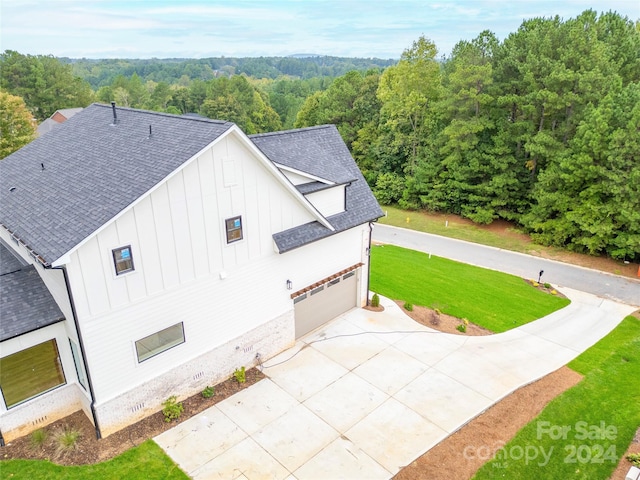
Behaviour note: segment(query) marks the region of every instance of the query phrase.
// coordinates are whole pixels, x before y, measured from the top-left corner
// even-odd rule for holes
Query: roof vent
[[[116,103],[115,101],[111,101],[112,110],[113,114],[113,121],[112,125],[116,125],[117,123]]]
[[[45,169],[44,163],[41,163],[41,171],[44,171]]]
[[[149,128],[149,138],[153,137],[152,136],[152,126],[150,123]]]

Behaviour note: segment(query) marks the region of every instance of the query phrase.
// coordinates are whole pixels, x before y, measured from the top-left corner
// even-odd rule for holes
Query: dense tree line
[[[36,55],[23,55],[14,51],[5,51],[0,57],[0,68],[3,73],[0,83],[0,87],[13,95],[21,97],[37,121],[43,121],[59,109],[85,106],[93,101],[108,102],[114,101],[120,106],[153,110],[177,114],[196,113],[212,118],[234,121],[248,133],[256,133],[292,127],[299,109],[307,97],[316,91],[327,88],[333,81],[333,77],[317,77],[306,79],[283,77],[276,80],[266,79],[257,80],[246,75],[214,76],[208,80],[189,77],[184,69],[177,83],[158,82],[144,78],[134,72],[131,76],[118,75],[107,85],[100,87],[94,92],[85,80],[75,75],[70,65],[50,56]],[[130,62],[115,60],[106,63]]]
[[[38,55],[24,55],[8,50],[0,55],[0,88],[11,94],[22,98],[33,115],[37,120],[41,121],[51,116],[56,110],[65,108],[84,107],[93,101],[93,92],[89,84],[73,74],[70,66],[62,64],[59,60],[52,56]]]
[[[197,113],[208,117],[233,121],[249,134],[326,123],[335,123],[381,203],[399,203],[401,207],[459,214],[482,224],[501,218],[519,223],[540,242],[595,254],[605,253],[616,258],[640,261],[640,26],[613,12],[600,15],[589,9],[574,19],[538,18],[524,21],[519,29],[500,42],[492,32],[484,31],[471,41],[459,41],[448,58],[438,58],[436,45],[427,38],[418,38],[401,56],[399,62],[328,57],[179,60],[81,60],[62,62],[50,56],[33,56],[7,51],[0,56],[1,89],[23,99],[34,118],[42,120],[60,108],[83,106],[94,100],[178,114]],[[87,80],[100,87],[94,92]]]
[[[291,56],[289,57],[252,57],[243,58],[223,57],[199,59],[78,59],[60,58],[62,62],[71,66],[75,75],[87,81],[94,90],[111,85],[118,76],[129,78],[135,74],[144,82],[148,81],[187,85],[192,80],[201,80],[206,81],[222,76],[230,77],[237,73],[256,78],[278,79],[283,76],[304,79],[319,77],[335,77],[343,75],[352,70],[367,70],[373,68],[381,69],[394,64],[396,60],[369,58],[350,58],[326,56]]]
[[[537,18],[526,21],[502,42],[487,30],[473,40],[458,42],[449,58],[439,61],[435,44],[423,36],[402,54],[400,61],[380,74],[365,75],[353,72],[335,80],[330,87],[309,97],[298,115],[297,127],[335,121],[381,203],[398,202],[402,207],[454,213],[484,224],[500,218],[518,222],[540,242],[594,254],[605,253],[617,258],[640,261],[640,26],[613,12],[600,15],[590,9],[573,19]]]

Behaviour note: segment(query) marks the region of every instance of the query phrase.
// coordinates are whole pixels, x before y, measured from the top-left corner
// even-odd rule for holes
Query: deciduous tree
[[[35,138],[36,134],[35,123],[22,98],[0,90],[0,160],[27,144]]]

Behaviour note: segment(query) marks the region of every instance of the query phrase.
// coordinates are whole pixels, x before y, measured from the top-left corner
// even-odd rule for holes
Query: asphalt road
[[[565,286],[631,305],[640,306],[640,279],[636,280],[586,268],[524,254],[431,234],[378,224],[374,224],[373,241],[392,244],[455,260],[466,263],[508,273],[530,279],[537,279],[540,271],[544,270],[541,282],[547,282],[560,287]]]

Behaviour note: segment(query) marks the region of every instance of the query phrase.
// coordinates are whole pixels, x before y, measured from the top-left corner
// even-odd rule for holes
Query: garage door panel
[[[355,270],[313,289],[294,299],[294,303],[296,330],[296,339],[320,326],[348,310],[356,306],[357,298],[357,276]]]

